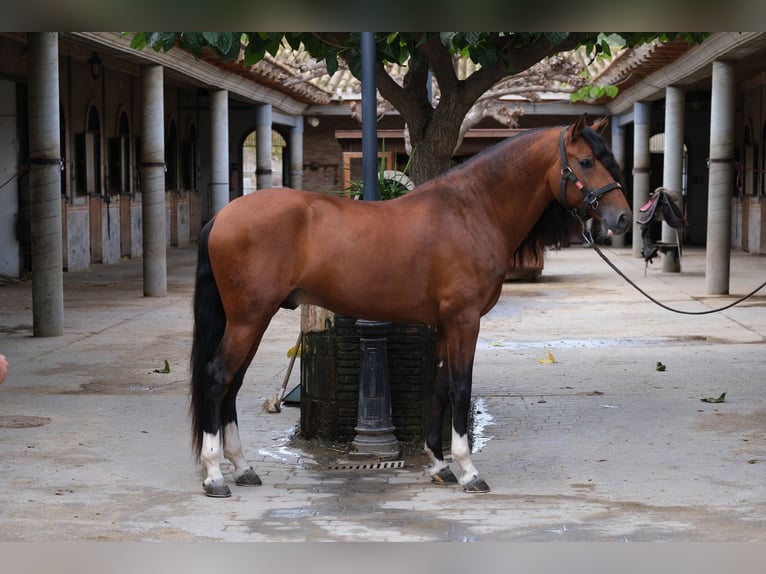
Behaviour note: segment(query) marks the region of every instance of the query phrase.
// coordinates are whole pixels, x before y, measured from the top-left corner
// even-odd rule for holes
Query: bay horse
[[[622,191],[621,171],[601,134],[607,123],[605,118],[588,127],[584,114],[569,126],[535,129],[505,140],[452,169],[420,185],[402,197],[386,201],[356,201],[338,196],[281,188],[264,189],[233,200],[201,229],[193,308],[194,322],[191,361],[191,410],[193,447],[206,472],[202,487],[207,496],[226,497],[231,494],[220,468],[220,454],[232,463],[237,485],[258,485],[262,482],[243,454],[237,422],[236,397],[270,320],[280,308],[294,309],[300,304],[314,304],[357,319],[435,325],[437,334],[435,387],[425,445],[431,460],[430,475],[433,483],[459,483],[466,492],[488,492],[489,487],[471,461],[468,431],[473,362],[481,318],[497,303],[509,265],[539,255],[546,246],[561,246],[582,221],[593,218],[615,234],[623,233],[632,225],[632,212]],[[448,466],[441,447],[443,415],[448,404],[452,407],[452,457],[462,473],[459,480]]]

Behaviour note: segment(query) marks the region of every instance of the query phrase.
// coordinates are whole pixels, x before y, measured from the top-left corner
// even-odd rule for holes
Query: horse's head
[[[575,123],[562,129],[559,136],[559,153],[561,165],[557,183],[558,201],[568,208],[576,212],[580,218],[584,220],[592,217],[604,225],[615,234],[625,233],[630,227],[632,222],[632,212],[624,195],[621,170],[601,134],[606,127],[608,121],[604,118],[590,126],[586,125],[586,116],[582,115]]]

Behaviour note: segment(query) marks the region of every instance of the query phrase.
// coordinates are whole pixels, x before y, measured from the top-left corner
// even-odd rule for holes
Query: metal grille
[[[392,461],[372,463],[360,464],[349,462],[331,464],[326,467],[327,470],[357,470],[361,471],[368,470],[381,470],[403,468],[405,463],[402,459],[398,461]]]

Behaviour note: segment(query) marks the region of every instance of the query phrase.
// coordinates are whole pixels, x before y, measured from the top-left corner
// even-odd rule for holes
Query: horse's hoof
[[[463,490],[468,493],[485,493],[490,492],[490,488],[486,482],[482,479],[477,477],[467,483],[463,486]]]
[[[205,485],[203,482],[203,488],[207,496],[215,498],[226,498],[231,496],[231,491],[228,486],[224,483],[220,482],[213,482]]]
[[[259,486],[263,484],[261,480],[252,467],[250,467],[244,471],[243,474],[235,478],[235,483],[239,486]]]
[[[448,467],[444,467],[435,474],[432,474],[431,477],[432,482],[439,485],[447,485],[456,484],[458,481],[456,477],[452,471]]]

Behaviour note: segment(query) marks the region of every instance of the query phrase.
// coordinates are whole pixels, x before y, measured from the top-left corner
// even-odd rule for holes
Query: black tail
[[[208,238],[215,220],[211,220],[200,231],[198,243],[198,257],[193,307],[194,322],[191,358],[191,403],[190,407],[192,423],[192,446],[197,456],[201,453],[203,433],[210,414],[205,403],[206,396],[209,391],[210,383],[207,367],[220,343],[226,326],[226,317],[210,263],[208,248]]]

